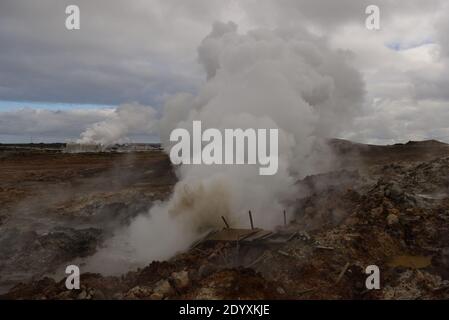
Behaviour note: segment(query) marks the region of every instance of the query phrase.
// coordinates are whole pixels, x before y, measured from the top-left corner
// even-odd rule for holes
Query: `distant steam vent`
[[[139,143],[117,144],[107,145],[95,144],[69,143],[67,143],[64,152],[67,153],[87,153],[110,152],[140,152],[149,151],[162,150],[161,145],[156,143]]]

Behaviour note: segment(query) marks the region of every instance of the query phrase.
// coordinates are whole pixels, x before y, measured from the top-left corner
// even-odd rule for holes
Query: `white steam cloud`
[[[117,252],[117,238],[121,239],[120,246],[132,251],[132,259],[144,262],[167,257],[186,247],[195,238],[214,227],[222,227],[220,216],[225,216],[233,227],[248,227],[247,211],[252,210],[256,227],[271,228],[282,223],[282,209],[289,209],[288,203],[298,195],[294,185],[297,178],[322,170],[326,163],[321,160],[330,157],[321,141],[325,138],[335,136],[348,125],[360,109],[364,94],[363,83],[360,74],[348,63],[349,53],[332,51],[323,39],[317,38],[304,30],[254,30],[242,35],[237,32],[237,25],[231,23],[214,23],[212,32],[203,40],[199,48],[199,62],[204,66],[208,79],[197,95],[181,93],[173,97],[166,103],[160,124],[162,141],[166,149],[171,148],[168,139],[171,130],[182,127],[191,130],[192,120],[200,120],[204,129],[209,128],[255,128],[279,129],[279,168],[276,175],[260,177],[257,166],[241,165],[182,165],[178,169],[179,180],[171,197],[167,202],[154,206],[146,217],[140,217],[120,234],[106,250],[99,253],[97,259],[108,257]]]
[[[146,106],[135,103],[124,104],[117,107],[113,115],[109,118],[103,121],[95,123],[84,131],[76,142],[82,144],[96,144],[107,145],[126,142],[127,136],[130,134],[146,134],[154,132],[157,121],[156,118],[156,110],[149,106]]]

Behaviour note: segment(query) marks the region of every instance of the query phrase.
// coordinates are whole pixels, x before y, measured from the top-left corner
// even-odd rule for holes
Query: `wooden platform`
[[[257,228],[253,229],[244,229],[224,228],[224,229],[217,231],[212,232],[206,236],[206,237],[199,241],[199,243],[204,242],[214,242],[218,241],[231,242],[242,242],[249,243],[253,242],[255,243],[261,241],[271,243],[281,243],[289,241],[297,234],[295,233],[284,233],[274,232]]]

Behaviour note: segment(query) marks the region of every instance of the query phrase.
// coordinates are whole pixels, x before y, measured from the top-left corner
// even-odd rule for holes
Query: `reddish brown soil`
[[[296,200],[295,220],[283,229],[298,234],[290,241],[275,245],[250,245],[221,242],[203,243],[164,262],[154,262],[142,269],[132,271],[120,277],[106,277],[96,274],[82,274],[82,290],[72,291],[65,290],[64,281],[57,282],[48,278],[18,285],[2,297],[10,299],[28,298],[33,299],[399,299],[449,299],[449,293],[449,160],[449,146],[435,141],[381,147],[362,145],[338,140],[331,143],[341,166],[334,172],[307,177],[297,183],[302,193]],[[168,194],[175,180],[166,172],[172,170],[164,154],[134,154],[131,163],[124,154],[63,155],[57,154],[16,155],[0,160],[0,164],[7,174],[0,184],[2,190],[0,195],[12,205],[25,197],[35,194],[35,188],[44,189],[58,184],[68,188],[82,184],[86,191],[104,187],[110,193],[131,185],[139,189],[140,177],[121,181],[115,187],[102,178],[113,167],[142,173],[142,166],[158,173],[160,178],[145,182],[153,185],[154,189]],[[374,264],[381,269],[381,290],[367,290],[365,268]]]

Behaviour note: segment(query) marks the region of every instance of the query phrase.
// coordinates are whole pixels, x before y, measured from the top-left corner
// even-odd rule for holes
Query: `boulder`
[[[161,295],[165,297],[166,296],[173,294],[174,291],[171,285],[168,280],[164,279],[157,282],[154,287],[153,292]]]
[[[187,287],[190,283],[189,275],[187,271],[183,270],[184,271],[177,272],[173,272],[171,275],[174,285],[179,289],[183,289]]]

